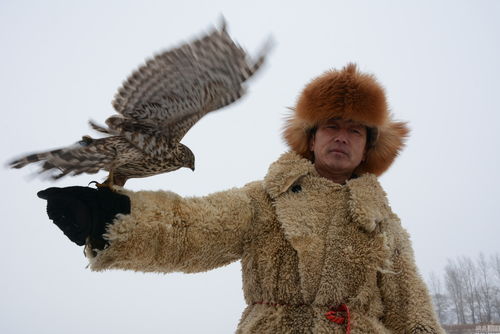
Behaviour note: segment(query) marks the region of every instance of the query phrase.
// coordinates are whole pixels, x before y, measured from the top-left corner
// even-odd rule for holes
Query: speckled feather
[[[254,61],[250,59],[245,51],[231,39],[223,23],[222,27],[211,31],[200,38],[156,55],[132,73],[118,90],[112,104],[118,115],[113,115],[106,120],[106,127],[90,122],[92,128],[109,136],[104,138],[94,139],[86,136],[77,144],[61,149],[29,155],[11,162],[11,168],[21,168],[30,163],[41,162],[41,172],[57,172],[52,177],[57,179],[66,175],[77,175],[83,173],[95,173],[102,169],[113,173],[115,184],[123,185],[128,178],[146,177],[175,170],[182,167],[194,168],[194,156],[190,149],[179,142],[189,129],[200,119],[209,112],[219,109],[236,101],[245,93],[244,82],[258,70],[264,61],[267,49],[265,47],[262,52]]]

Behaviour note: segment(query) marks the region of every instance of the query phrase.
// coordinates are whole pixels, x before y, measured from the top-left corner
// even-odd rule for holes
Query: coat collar
[[[348,204],[350,213],[353,220],[363,227],[368,232],[373,232],[382,221],[391,215],[391,211],[387,199],[386,194],[379,183],[377,177],[373,174],[366,173],[354,179],[347,181],[345,185],[335,185],[339,187],[346,187],[349,192],[349,200]],[[300,184],[301,178],[307,175],[320,177],[312,163],[294,152],[287,152],[271,165],[264,180],[264,187],[267,192],[273,201],[276,201],[280,196],[288,191],[294,184]]]
[[[297,183],[300,178],[306,175],[318,175],[312,163],[306,159],[293,152],[286,152],[278,160],[271,164],[269,168],[268,173],[264,179],[264,186],[270,197],[274,200],[282,194],[288,191],[291,186]]]

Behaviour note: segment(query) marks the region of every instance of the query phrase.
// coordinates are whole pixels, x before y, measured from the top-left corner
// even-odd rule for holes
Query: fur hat
[[[301,93],[292,114],[286,121],[283,133],[284,138],[292,150],[306,158],[312,161],[313,155],[309,148],[309,139],[319,123],[332,118],[342,118],[359,122],[371,129],[369,147],[366,158],[355,171],[356,174],[371,173],[379,175],[386,171],[404,146],[404,142],[409,132],[407,125],[403,122],[395,122],[389,112],[384,89],[372,75],[358,72],[355,64],[349,64],[341,70],[331,70],[312,80]]]

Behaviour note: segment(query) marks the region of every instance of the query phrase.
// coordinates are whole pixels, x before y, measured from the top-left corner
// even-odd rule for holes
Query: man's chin
[[[332,165],[345,166],[349,165],[350,163],[350,159],[348,155],[344,153],[338,152],[332,152],[328,157],[328,163]]]
[[[331,161],[327,164],[328,168],[332,171],[336,171],[341,172],[346,170],[347,168],[348,170],[349,164],[345,162],[347,161],[341,161],[335,160],[337,161]]]

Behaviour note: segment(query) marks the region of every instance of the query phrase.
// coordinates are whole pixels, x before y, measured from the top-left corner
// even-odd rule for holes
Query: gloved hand
[[[107,225],[111,223],[115,216],[120,213],[125,214],[130,214],[130,200],[128,196],[114,192],[108,188],[100,188],[96,189],[88,187],[73,186],[62,188],[53,187],[38,192],[37,196],[43,199],[47,200],[47,212],[48,216],[63,232],[70,240],[80,246],[84,245],[88,239],[92,248],[103,250],[107,243],[103,238]]]

